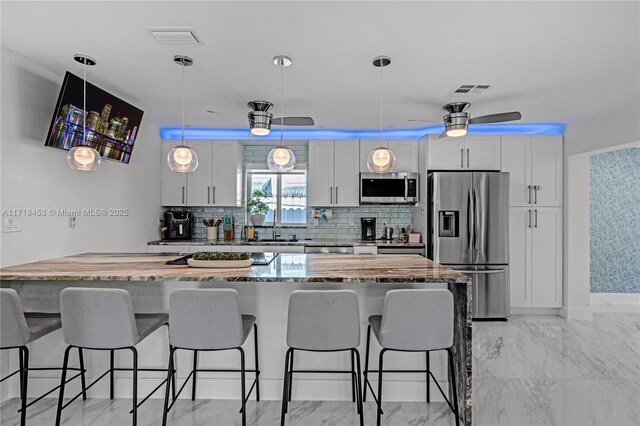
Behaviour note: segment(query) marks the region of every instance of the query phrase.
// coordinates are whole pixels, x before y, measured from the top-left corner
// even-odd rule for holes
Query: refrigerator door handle
[[[478,201],[477,192],[475,188],[471,191],[473,191],[473,208],[474,220],[473,224],[474,228],[474,249],[479,250],[480,243],[479,238],[480,238],[478,230],[478,224],[480,221],[478,216],[479,214],[478,205]]]
[[[473,240],[474,236],[473,234],[475,229],[474,222],[474,209],[473,202],[472,191],[470,188],[468,191],[468,198],[467,219],[468,241],[468,250],[471,257],[472,257],[473,244]]]

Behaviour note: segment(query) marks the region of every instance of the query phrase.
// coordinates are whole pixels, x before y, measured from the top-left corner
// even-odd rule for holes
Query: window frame
[[[276,172],[271,170],[263,164],[250,164],[246,165],[245,172],[246,192],[245,190],[247,204],[251,194],[252,175],[277,175],[276,189],[278,195],[276,198],[276,209],[274,212],[274,222],[265,222],[263,227],[284,227],[307,227],[307,219],[305,213],[305,221],[300,223],[281,223],[282,196],[282,175],[303,175],[305,179],[305,184],[308,190],[308,176],[307,165],[304,163],[297,163],[293,171],[287,172]],[[306,203],[305,210],[308,208],[308,203]],[[248,208],[247,209],[247,215],[250,215]]]

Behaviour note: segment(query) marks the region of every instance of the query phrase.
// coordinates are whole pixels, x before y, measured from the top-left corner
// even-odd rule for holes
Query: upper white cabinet
[[[222,141],[198,140],[196,141],[186,141],[187,145],[193,148],[198,156],[198,167],[194,172],[188,173],[173,172],[169,169],[165,159],[170,149],[180,143],[163,143],[162,186],[162,205],[167,206],[223,206],[240,207],[242,200],[242,177],[243,157],[242,146],[236,141]]]
[[[390,149],[396,157],[396,162],[393,172],[412,172],[416,173],[419,171],[418,156],[419,145],[417,140],[383,140],[382,145]],[[367,159],[370,152],[381,145],[380,140],[363,140],[360,140],[360,172],[364,173],[368,173]]]
[[[437,135],[430,135],[428,139],[428,144],[427,167],[429,171],[438,170],[501,170],[501,141],[499,135],[467,135],[463,137],[450,138],[448,137],[441,138]]]
[[[563,168],[562,169],[563,153],[562,135],[504,135],[502,139],[502,170],[511,174],[510,185],[510,202],[512,206],[539,206],[556,207],[562,205]]]
[[[359,140],[309,140],[308,186],[308,206],[341,206],[346,207],[359,205]]]
[[[170,150],[176,146],[180,145],[181,141],[162,141],[161,175],[162,193],[162,206],[186,206],[187,198],[186,188],[187,186],[187,180],[186,173],[174,172],[169,169],[167,159]]]

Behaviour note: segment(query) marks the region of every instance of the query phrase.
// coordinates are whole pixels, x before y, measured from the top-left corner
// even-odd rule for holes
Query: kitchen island
[[[256,315],[259,327],[262,397],[268,400],[280,400],[282,389],[282,364],[284,359],[288,296],[296,289],[352,289],[358,293],[363,337],[366,331],[367,316],[381,313],[385,292],[399,288],[447,288],[453,293],[455,306],[454,354],[461,420],[466,424],[471,424],[471,293],[468,277],[417,255],[329,255],[281,254],[271,264],[243,269],[212,270],[166,265],[166,261],[175,259],[177,255],[157,254],[95,254],[89,253],[0,269],[0,284],[17,290],[27,311],[59,312],[59,293],[65,286],[126,288],[132,295],[134,306],[137,312],[167,311],[169,293],[176,288],[234,288],[239,292],[242,312]],[[334,375],[321,376],[301,374],[293,392],[293,399],[314,400],[351,400],[350,383],[344,376]],[[389,374],[385,382],[385,401],[425,401],[424,376]],[[199,381],[199,398],[237,398],[239,380],[230,374],[207,377],[203,374]],[[61,333],[57,332],[33,344],[34,362],[44,365],[60,365],[64,346]],[[167,351],[166,331],[160,331],[140,344],[141,365],[161,367],[166,365]],[[309,369],[348,368],[349,358],[341,353],[304,353],[296,360]],[[389,358],[389,369],[424,369],[424,354],[416,353]],[[230,367],[236,363],[233,354],[211,354],[200,356],[200,366]],[[95,351],[86,359],[91,376],[107,368],[107,355]],[[432,370],[441,383],[447,384],[445,354],[432,353]],[[187,351],[178,357],[179,378],[186,377],[191,364]],[[158,374],[141,376],[140,394],[153,388],[159,378]],[[126,374],[117,379],[116,390],[119,397],[126,397],[129,388]],[[29,387],[36,393],[55,381],[54,377],[42,375],[39,386]],[[107,390],[103,387],[96,390],[93,396],[103,397]],[[123,353],[117,363],[128,365],[130,361]],[[372,353],[376,354],[379,348],[372,342]],[[364,357],[364,342],[359,351]]]

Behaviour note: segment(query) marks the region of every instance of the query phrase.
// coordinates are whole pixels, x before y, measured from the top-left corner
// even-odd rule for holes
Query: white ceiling
[[[280,73],[271,60],[277,54],[288,54],[295,63],[285,71],[286,115],[311,115],[319,126],[330,128],[378,128],[379,70],[370,64],[373,57],[383,54],[392,57],[392,65],[384,69],[384,127],[422,127],[407,119],[441,119],[441,104],[458,100],[470,100],[472,116],[515,110],[522,111],[523,122],[567,122],[640,101],[640,2],[478,2],[269,2],[195,2],[175,1],[153,2],[1,2],[1,43],[62,77],[67,69],[81,76],[81,66],[72,60],[73,53],[86,53],[97,59],[98,65],[89,70],[89,80],[145,109],[145,119],[161,127],[180,125],[180,68],[171,61],[175,53],[193,56],[196,65],[187,69],[187,123],[195,127],[246,127],[246,101],[262,98],[276,103],[276,115],[280,115]],[[160,46],[144,27],[192,26],[204,42],[199,46]],[[493,87],[477,97],[455,98],[448,95],[461,84],[489,84]],[[205,112],[208,108],[242,117],[213,116]]]

